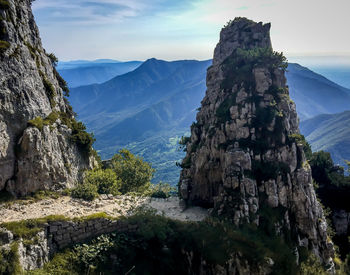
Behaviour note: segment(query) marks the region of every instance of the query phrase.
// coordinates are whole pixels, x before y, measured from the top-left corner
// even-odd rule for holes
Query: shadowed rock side
[[[58,74],[54,67],[55,58],[49,56],[42,47],[38,29],[35,23],[31,8],[31,0],[3,0],[0,6],[0,142],[0,191],[5,189],[17,195],[25,195],[39,189],[53,189],[71,186],[80,178],[82,170],[90,166],[89,155],[72,138],[73,134],[71,124],[75,122],[73,112],[63,95],[63,90],[67,90],[65,82]]]
[[[183,161],[179,189],[182,198],[189,204],[199,205],[214,208],[213,213],[231,220],[236,226],[246,223],[256,224],[259,228],[263,223],[271,225],[276,233],[292,240],[298,251],[302,247],[306,247],[317,255],[332,268],[333,264],[332,259],[334,251],[332,242],[327,240],[327,226],[322,209],[316,198],[309,165],[305,159],[302,145],[297,143],[299,132],[295,105],[290,99],[285,77],[286,60],[282,55],[272,51],[269,32],[270,24],[257,23],[243,18],[237,18],[222,29],[219,42],[215,50],[213,64],[207,71],[207,90],[195,123],[191,126],[191,136],[187,143],[187,154]]]

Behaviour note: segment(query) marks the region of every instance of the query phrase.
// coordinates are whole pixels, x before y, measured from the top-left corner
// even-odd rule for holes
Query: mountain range
[[[341,66],[337,66],[333,65],[334,66],[317,66],[313,68],[312,69],[317,72],[331,80],[345,87],[350,89],[350,66],[344,66],[346,65]]]
[[[295,101],[298,114],[301,121],[322,114],[331,114],[345,111],[350,109],[350,89],[345,88],[329,80],[323,76],[312,71],[307,68],[295,63],[289,63],[286,76],[287,76],[288,83],[290,90],[290,97]]]
[[[196,112],[204,95],[206,88],[205,80],[206,70],[211,64],[211,60],[203,61],[186,60],[169,62],[155,59],[149,59],[132,72],[116,77],[104,83],[80,87],[71,89],[70,102],[79,115],[79,118],[87,124],[89,130],[94,132],[97,140],[95,146],[103,158],[109,158],[121,148],[126,147],[132,149],[133,153],[139,154],[152,163],[157,170],[154,180],[156,182],[163,180],[176,184],[179,173],[175,163],[182,160],[183,152],[176,147],[181,136],[189,131],[189,126],[194,121]]]
[[[102,83],[115,77],[115,76],[124,74],[137,68],[142,62],[138,61],[122,62],[112,60],[104,59],[93,61],[83,61],[59,62],[57,68],[58,71],[61,75],[67,82],[70,87],[75,87],[84,85],[88,85],[98,83]]]
[[[305,136],[308,141],[311,145],[313,151],[318,151],[323,150],[331,153],[333,159],[336,164],[345,165],[344,160],[350,160],[350,111],[345,111],[345,112],[334,114],[327,114],[319,115],[315,117],[301,122],[300,125],[300,130]]]
[[[142,156],[156,168],[154,182],[165,181],[175,185],[178,181],[179,169],[174,163],[179,162],[185,155],[178,147],[178,142],[183,135],[189,135],[189,127],[195,119],[196,113],[206,90],[205,76],[207,68],[211,65],[212,60],[202,61],[186,60],[169,62],[152,58],[146,61],[134,70],[115,77],[103,83],[83,86],[71,89],[70,102],[78,114],[80,120],[84,121],[90,131],[94,132],[96,139],[95,147],[104,159],[108,159],[121,148],[127,147],[134,153]],[[298,114],[302,122],[301,127],[302,133],[306,135],[314,150],[318,148],[327,148],[319,144],[327,145],[327,139],[317,138],[312,138],[306,130],[307,120],[319,115],[337,113],[349,109],[350,103],[350,90],[343,87],[312,71],[307,68],[295,63],[290,63],[286,74],[292,100],[296,103]],[[329,148],[336,159],[339,160],[347,155],[336,157],[336,151]],[[91,62],[87,68],[101,69]],[[83,62],[82,69],[86,68],[87,64]],[[73,69],[80,70],[79,66]],[[86,81],[82,78],[78,81]]]

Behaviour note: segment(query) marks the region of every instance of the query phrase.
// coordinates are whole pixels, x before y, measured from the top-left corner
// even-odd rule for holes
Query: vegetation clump
[[[10,8],[10,4],[9,4],[8,0],[0,0],[0,9],[9,9]]]
[[[72,118],[70,122],[71,122],[71,126],[70,128],[72,129],[71,140],[76,143],[81,150],[83,152],[89,155],[91,154],[92,150],[92,144],[93,144],[95,140],[92,133],[90,133],[86,132],[86,127],[83,123]]]
[[[40,117],[36,117],[28,122],[29,126],[35,127],[42,131],[44,126],[51,126],[59,119],[68,127],[72,130],[71,137],[71,141],[77,144],[78,148],[84,153],[88,154],[88,155],[92,154],[93,150],[92,145],[95,140],[92,133],[86,133],[86,126],[81,122],[76,121],[74,117],[70,117],[68,113],[60,112],[53,111],[44,119]]]
[[[53,68],[54,70],[54,74],[57,80],[59,85],[64,92],[64,95],[67,97],[69,97],[70,90],[69,90],[67,82],[65,81],[57,71],[55,67]]]
[[[59,114],[56,112],[52,112],[44,119],[43,119],[40,117],[36,117],[33,119],[29,121],[28,120],[28,125],[34,127],[38,128],[41,132],[43,129],[43,127],[48,125],[49,126],[53,125],[59,117]]]
[[[142,192],[146,191],[149,187],[151,183],[150,182],[153,176],[155,170],[151,166],[150,164],[146,162],[140,157],[133,155],[130,151],[126,149],[121,149],[119,153],[113,156],[112,161],[112,168],[118,177],[122,182],[120,191],[124,194],[130,192]]]
[[[23,271],[20,265],[19,261],[18,248],[18,244],[17,242],[13,242],[10,246],[9,248],[0,248],[0,274],[14,274],[14,275],[23,273]]]
[[[186,151],[187,144],[190,143],[191,138],[190,137],[182,136],[179,142],[180,148],[181,150]]]
[[[104,170],[100,169],[95,169],[97,170],[88,171],[85,175],[84,181],[71,191],[71,195],[76,198],[80,198],[86,200],[93,200],[99,196],[99,194],[109,194],[116,195],[120,194],[119,189],[120,191],[121,181],[117,177],[117,176],[113,170],[109,169]]]
[[[111,168],[107,169],[97,169],[86,172],[83,182],[71,191],[72,197],[81,198],[87,200],[92,200],[96,198],[101,194],[110,194],[114,195],[130,193],[136,193],[140,195],[150,195],[168,197],[173,190],[169,185],[162,183],[152,187],[150,182],[153,176],[154,170],[150,165],[141,158],[133,155],[128,149],[123,149],[111,159]]]
[[[84,200],[91,201],[95,199],[99,196],[98,191],[98,186],[88,183],[84,183],[80,184],[77,184],[79,185],[71,190],[71,196],[74,198],[79,198]]]
[[[0,40],[0,53],[4,53],[6,50],[10,48],[10,43],[6,41]]]
[[[270,48],[256,48],[248,50],[237,48],[223,63],[224,80],[221,84],[221,89],[231,89],[235,83],[239,85],[244,84],[246,88],[253,87],[255,86],[255,80],[253,74],[253,69],[260,66],[265,68],[266,66],[269,70],[280,69],[285,71],[288,65],[286,57],[284,57],[283,53],[279,53],[274,51]]]
[[[306,140],[304,136],[300,134],[291,134],[293,135],[289,135],[288,138],[290,141],[295,142],[298,144],[301,144],[303,146],[303,150],[305,154],[306,159],[309,160],[312,158],[312,150],[310,145]]]
[[[54,108],[56,104],[54,97],[56,96],[56,92],[54,87],[52,83],[48,80],[45,74],[41,71],[39,71],[40,77],[41,75],[42,80],[45,90],[50,102],[51,107]]]
[[[69,97],[69,91],[70,93],[67,82],[63,79],[56,69],[57,65],[59,60],[58,59],[55,55],[54,53],[51,53],[47,55],[49,58],[52,64],[53,68],[54,74],[57,80],[59,85],[64,92],[64,95],[67,97]]]
[[[53,66],[56,67],[58,63],[58,59],[55,55],[54,53],[51,53],[47,55],[49,58]]]
[[[176,194],[176,188],[172,187],[170,184],[161,182],[160,183],[152,185],[151,184],[150,193],[150,197],[157,198],[164,198],[162,199],[168,198],[175,194]]]

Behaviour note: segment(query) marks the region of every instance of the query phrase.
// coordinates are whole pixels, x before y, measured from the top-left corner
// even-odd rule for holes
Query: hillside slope
[[[290,89],[290,94],[292,99],[296,104],[298,114],[301,120],[303,120],[322,114],[330,113],[335,113],[347,110],[350,108],[350,90],[341,86],[314,72],[298,64],[293,63],[289,63],[286,75],[288,84]]]
[[[310,119],[301,122],[300,127],[301,133],[304,134],[308,142],[311,144],[313,151],[317,151],[321,150],[330,152],[335,163],[345,166],[344,160],[350,160],[350,111],[345,111],[345,112],[334,114],[328,114],[320,115]]]
[[[142,155],[146,160],[151,162],[157,170],[154,182],[165,181],[176,184],[178,180],[179,171],[175,164],[183,158],[183,152],[177,149],[177,142],[188,130],[188,126],[195,120],[195,114],[206,89],[205,82],[206,69],[210,66],[211,61],[193,61],[189,60],[169,62],[155,59],[150,59],[145,62],[137,69],[102,84],[79,87],[71,90],[70,101],[79,114],[79,118],[85,122],[90,130],[94,132],[97,140],[95,146],[103,158],[109,158],[123,147],[128,147],[135,153]]]

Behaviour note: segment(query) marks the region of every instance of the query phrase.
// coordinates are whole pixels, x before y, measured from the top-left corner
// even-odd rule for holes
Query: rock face
[[[332,219],[334,225],[334,229],[335,229],[337,235],[349,235],[350,231],[350,213],[342,209],[340,210],[335,209],[333,212]]]
[[[17,195],[25,195],[39,189],[50,189],[71,186],[80,179],[82,171],[90,167],[93,160],[88,155],[84,153],[72,138],[72,130],[65,125],[74,120],[73,112],[64,96],[65,82],[58,74],[54,67],[55,60],[46,53],[42,46],[38,30],[31,9],[31,0],[3,0],[0,6],[0,120],[0,190],[6,189]],[[36,123],[27,123],[36,118]]]
[[[231,220],[237,226],[246,223],[254,223],[259,226],[264,223],[272,224],[276,233],[284,236],[289,234],[298,249],[302,246],[312,251],[329,266],[333,266],[332,257],[334,252],[333,245],[327,238],[327,226],[322,209],[316,198],[313,186],[310,168],[305,158],[300,138],[295,104],[290,100],[285,75],[286,62],[283,56],[272,51],[269,32],[270,24],[256,23],[244,18],[237,18],[222,29],[219,42],[215,49],[213,64],[207,71],[207,91],[197,115],[197,122],[192,125],[190,138],[187,144],[187,154],[181,165],[182,169],[179,189],[181,197],[189,204],[200,205],[213,208],[213,213]]]

